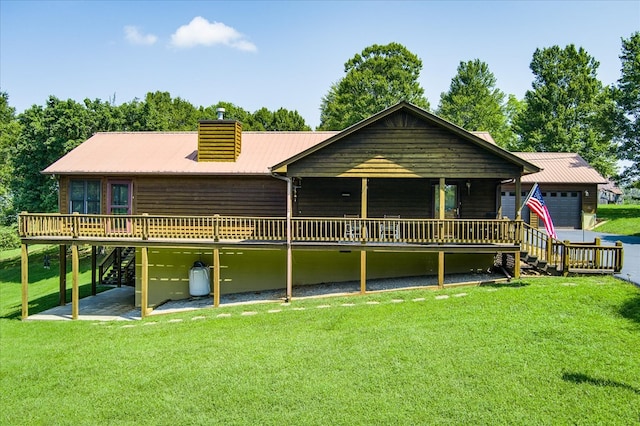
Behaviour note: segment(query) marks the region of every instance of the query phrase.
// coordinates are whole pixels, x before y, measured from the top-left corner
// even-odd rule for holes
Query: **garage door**
[[[581,208],[580,191],[543,191],[543,197],[552,218],[555,227],[581,228]],[[515,207],[515,192],[502,192],[502,209],[503,215],[513,219],[515,215],[514,209]],[[529,210],[526,206],[522,213],[524,221],[529,222]],[[526,197],[526,193],[522,197],[522,201]],[[541,227],[544,224],[540,223]]]

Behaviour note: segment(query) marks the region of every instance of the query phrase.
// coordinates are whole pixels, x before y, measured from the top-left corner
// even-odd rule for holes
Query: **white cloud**
[[[137,27],[133,26],[126,26],[124,29],[125,37],[131,44],[138,45],[153,45],[157,41],[157,37],[152,34],[142,34]]]
[[[190,48],[198,45],[211,46],[221,44],[244,51],[254,52],[258,50],[254,44],[247,40],[245,36],[237,31],[233,28],[219,22],[210,22],[206,19],[199,16],[193,19],[188,25],[184,25],[178,28],[176,32],[171,36],[171,45],[180,48]]]

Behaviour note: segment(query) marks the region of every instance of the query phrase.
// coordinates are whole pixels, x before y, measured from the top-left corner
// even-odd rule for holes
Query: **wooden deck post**
[[[22,312],[22,319],[26,319],[28,316],[28,258],[28,245],[23,243],[21,246],[21,284]]]
[[[367,254],[365,250],[361,250],[360,269],[360,294],[365,294],[366,292],[366,286]]]
[[[148,313],[148,285],[149,281],[148,274],[148,247],[144,246],[141,249],[141,318],[145,318]]]
[[[444,289],[444,282],[445,260],[445,255],[444,251],[439,251],[438,254],[438,287],[442,289],[443,287]]]
[[[361,187],[361,217],[363,218],[367,218],[367,214],[368,194],[368,178],[362,178]]]
[[[94,297],[97,293],[96,282],[96,278],[97,256],[97,248],[94,244],[91,247],[91,293]]]
[[[67,245],[60,245],[59,248],[59,305],[62,306],[66,305],[67,301],[66,296],[66,286],[67,264]]]
[[[445,197],[445,187],[446,183],[445,178],[440,177],[439,182],[439,195],[438,218],[441,220],[445,219],[445,206],[446,202]]]
[[[521,191],[522,193],[521,184],[521,178],[519,175],[516,179],[515,184],[515,219],[517,220],[521,220],[522,216],[521,215],[521,201],[522,203],[521,196]]]
[[[594,255],[594,264],[593,266],[598,269],[602,268],[601,267],[601,254],[600,250],[596,249]],[[601,246],[601,239],[600,237],[596,237],[594,241],[594,245],[597,247]]]
[[[517,250],[514,254],[514,278],[516,279],[520,279],[521,273],[521,269],[520,265],[521,261],[520,256],[520,250]]]
[[[71,246],[72,252],[72,319],[74,320],[78,319],[79,313],[79,252],[78,247],[75,243]]]
[[[287,219],[287,233],[286,237],[287,245],[286,274],[286,301],[290,302],[292,298],[292,247],[292,227],[293,205],[293,185],[292,178],[290,177],[286,179],[287,185],[287,213],[286,211]]]
[[[214,307],[219,307],[220,301],[220,261],[219,248],[215,247],[213,250],[213,301]]]

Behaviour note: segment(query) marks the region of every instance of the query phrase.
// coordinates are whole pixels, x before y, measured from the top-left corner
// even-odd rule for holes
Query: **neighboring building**
[[[201,121],[198,132],[166,133],[149,132],[96,134],[43,172],[59,179],[61,215],[20,215],[23,244],[43,243],[69,245],[76,251],[78,245],[136,247],[136,298],[146,308],[170,299],[189,298],[189,270],[196,260],[212,266],[214,299],[219,294],[280,288],[291,298],[293,285],[360,280],[362,291],[366,291],[366,279],[435,274],[443,287],[445,274],[490,268],[498,252],[519,258],[521,222],[501,218],[515,213],[523,197],[515,193],[511,202],[500,197],[503,182],[540,182],[543,190],[564,193],[564,186],[528,176],[550,166],[543,157],[516,155],[493,144],[486,133],[473,134],[413,105],[402,102],[340,132],[242,132],[240,123],[228,120]],[[566,190],[568,198],[579,198],[579,208],[595,211],[596,187],[589,181]]]
[[[599,196],[598,204],[621,204],[623,201],[623,193],[612,180],[608,180],[607,183],[598,186]]]
[[[580,228],[584,227],[588,229],[595,225],[595,216],[597,211],[598,197],[598,186],[607,181],[579,155],[574,153],[534,152],[513,152],[519,157],[540,167],[541,171],[537,173],[528,175],[522,178],[521,196],[523,201],[533,185],[537,182],[541,189],[546,204],[553,220],[555,227]],[[515,203],[515,188],[513,184],[508,183],[502,186],[502,206],[504,215],[513,218]],[[535,226],[539,224],[536,216],[525,206],[522,212],[523,220]]]

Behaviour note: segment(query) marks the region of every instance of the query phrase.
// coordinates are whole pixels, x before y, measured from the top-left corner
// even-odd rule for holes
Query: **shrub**
[[[5,250],[18,248],[20,245],[20,241],[17,230],[17,226],[13,225],[14,226],[0,226],[0,250]]]

